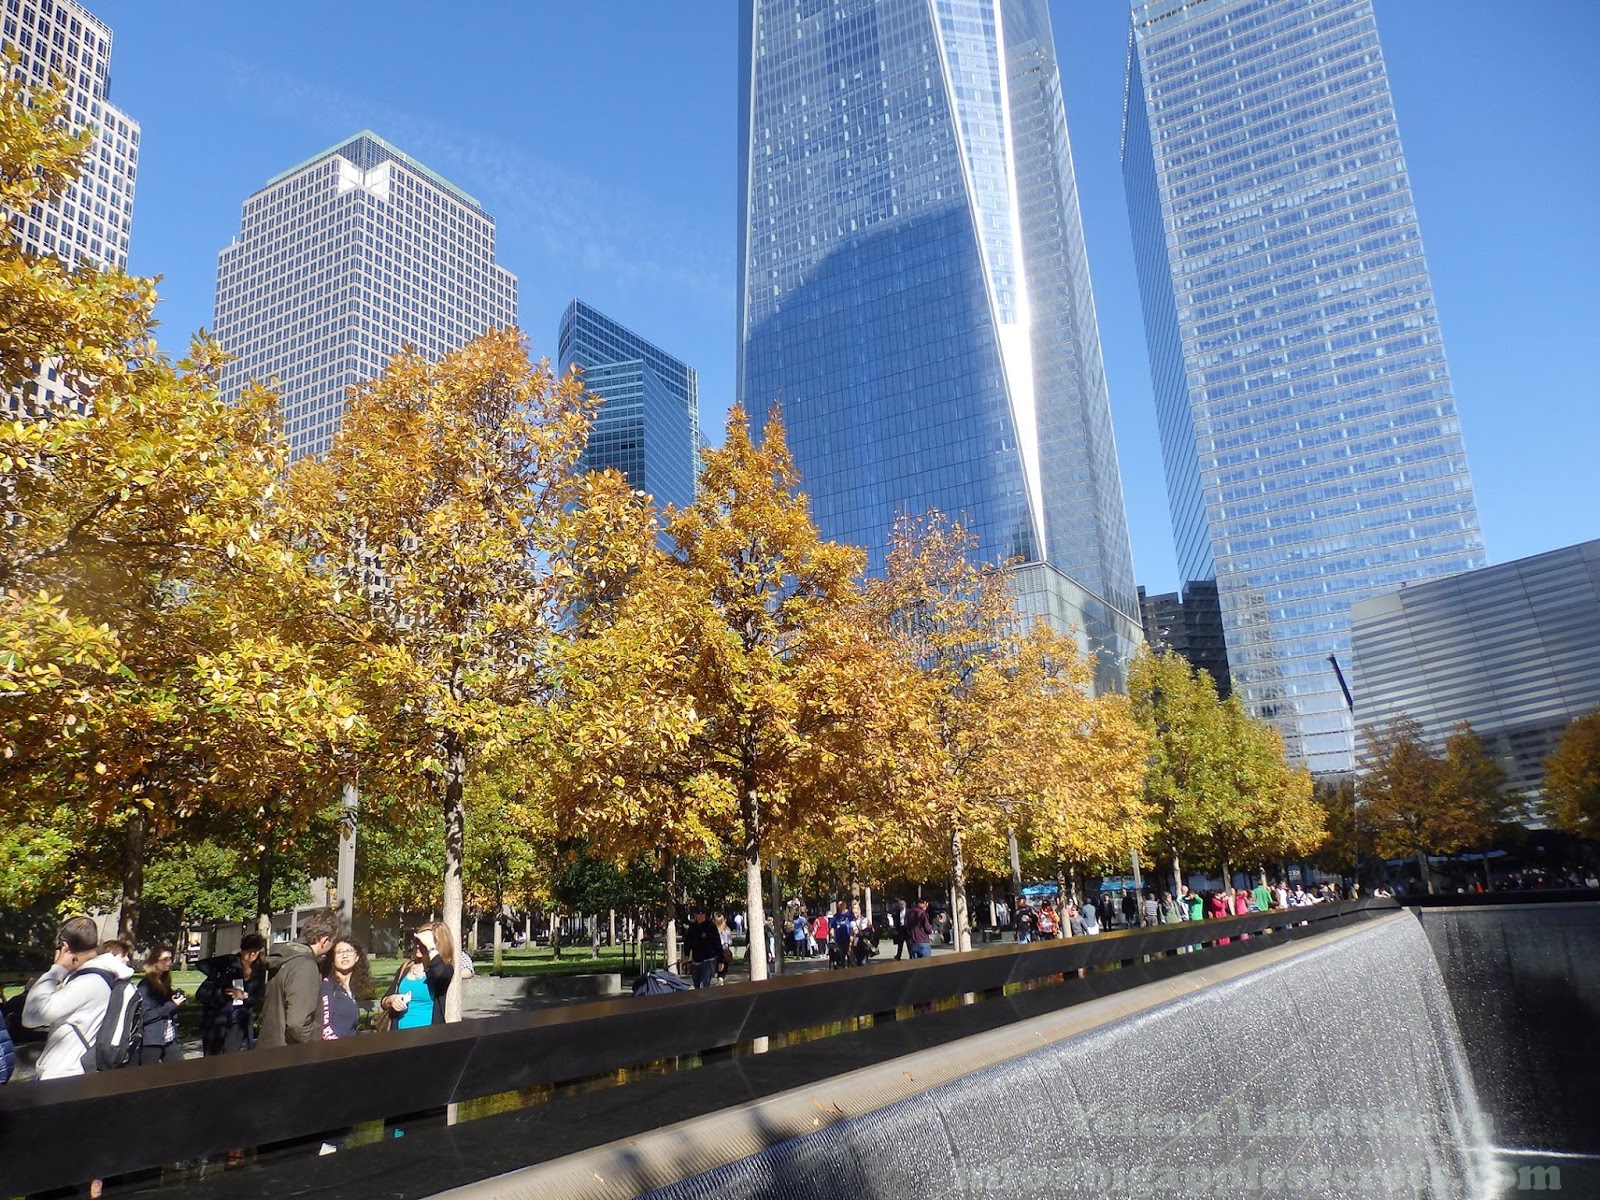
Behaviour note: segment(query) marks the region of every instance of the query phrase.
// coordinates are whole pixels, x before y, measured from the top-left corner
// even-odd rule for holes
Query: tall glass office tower
[[[1352,767],[1352,727],[1330,656],[1349,669],[1351,603],[1416,581],[1484,566],[1485,551],[1371,0],[1133,0],[1123,165],[1179,565],[1185,580],[1216,579],[1236,688],[1255,712],[1276,722],[1292,754],[1319,773]]]
[[[66,185],[60,197],[50,205],[38,202],[9,216],[25,253],[54,256],[69,268],[84,264],[121,269],[127,265],[141,126],[110,101],[112,29],[74,0],[7,0],[0,21],[0,51],[16,57],[13,65],[0,56],[0,68],[37,87],[59,76],[65,85],[68,117],[74,129],[92,128],[95,132],[79,177]],[[58,383],[54,365],[28,364],[36,378],[11,396],[0,396],[0,411],[44,411],[71,397]]]
[[[564,373],[574,365],[582,369],[585,388],[602,399],[581,465],[586,470],[617,469],[634,488],[648,492],[660,504],[689,505],[694,499],[699,460],[698,385],[695,370],[582,301],[574,299],[562,315],[558,335],[559,368]]]
[[[803,484],[825,535],[869,547],[878,563],[895,516],[935,508],[967,524],[987,560],[1018,559],[1034,609],[1084,630],[1108,661],[1121,659],[1139,639],[1138,603],[1073,167],[1047,5],[1035,0],[744,0],[741,29],[739,397],[758,424],[769,404],[781,403]]]
[[[487,331],[516,325],[517,278],[495,262],[495,221],[475,199],[373,133],[363,132],[273,178],[244,203],[241,233],[219,256],[214,330],[221,346],[235,357],[222,374],[223,395],[237,396],[248,380],[275,381],[293,454],[321,454],[330,446],[350,386],[378,375],[392,356],[408,344],[436,359]]]

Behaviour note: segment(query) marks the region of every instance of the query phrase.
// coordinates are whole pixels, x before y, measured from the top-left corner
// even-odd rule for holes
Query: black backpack
[[[97,968],[81,968],[73,974],[98,976],[108,986],[110,993],[106,1010],[93,1044],[85,1040],[85,1050],[81,1060],[84,1073],[121,1068],[129,1064],[134,1047],[142,1044],[144,998],[132,977],[120,979],[110,971]]]
[[[14,1046],[45,1041],[48,1036],[48,1031],[29,1028],[22,1023],[22,1016],[27,996],[27,990],[25,989],[6,999],[0,1006],[0,1012],[3,1012],[5,1025]]]

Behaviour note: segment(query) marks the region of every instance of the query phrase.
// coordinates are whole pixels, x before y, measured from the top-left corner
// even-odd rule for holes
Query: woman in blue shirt
[[[412,938],[410,959],[400,969],[388,995],[383,998],[382,1005],[391,1015],[394,1029],[406,1030],[444,1023],[445,997],[454,974],[454,945],[448,929],[441,921],[417,931]]]
[[[368,957],[361,945],[348,938],[337,938],[323,964],[323,978],[319,1003],[321,1039],[332,1040],[354,1036],[358,1031],[362,1008],[370,1007],[373,994]]]

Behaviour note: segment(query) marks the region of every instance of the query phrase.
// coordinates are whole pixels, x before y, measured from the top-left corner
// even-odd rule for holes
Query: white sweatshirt
[[[94,1045],[107,1010],[111,989],[102,977],[68,972],[60,965],[53,965],[28,991],[21,1022],[28,1028],[49,1030],[49,1036],[37,1063],[37,1079],[43,1080],[83,1075],[82,1059],[86,1050]],[[131,977],[133,970],[113,954],[101,954],[85,963],[81,971],[91,969],[107,971],[120,980]]]

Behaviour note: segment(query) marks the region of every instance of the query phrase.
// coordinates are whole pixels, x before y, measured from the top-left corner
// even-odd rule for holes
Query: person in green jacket
[[[1259,912],[1270,911],[1274,907],[1272,891],[1263,878],[1253,890],[1252,896],[1254,903],[1255,910]]]
[[[1204,919],[1204,898],[1190,887],[1184,886],[1181,902],[1188,908],[1188,920],[1197,922]]]

